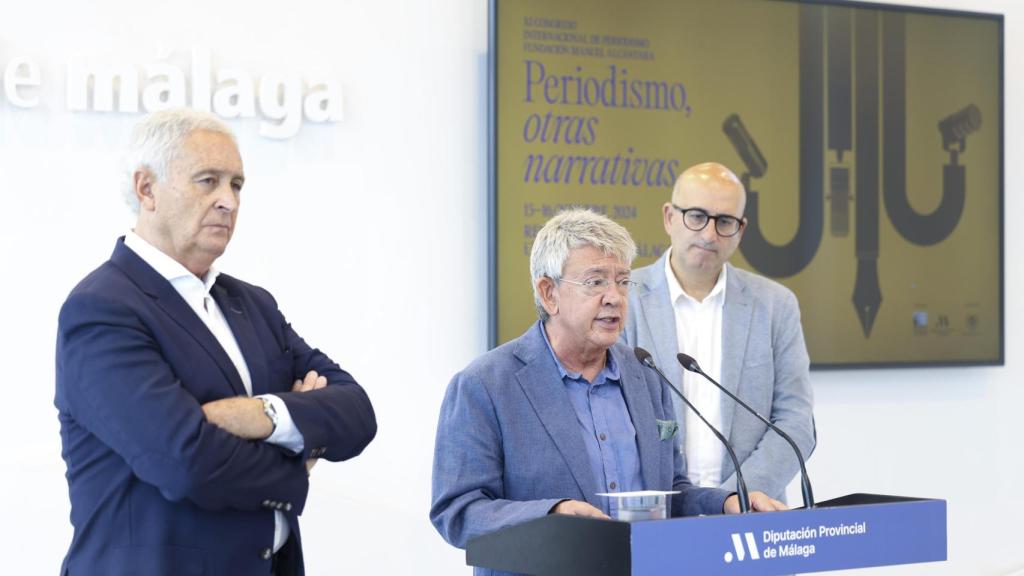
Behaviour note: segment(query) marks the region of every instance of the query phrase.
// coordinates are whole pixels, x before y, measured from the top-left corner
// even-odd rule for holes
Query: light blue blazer
[[[524,335],[479,357],[451,380],[441,408],[435,447],[430,519],[445,540],[461,549],[474,537],[546,515],[559,500],[574,499],[602,507],[596,493],[605,491],[593,474],[573,408],[555,363],[544,341],[540,323],[534,324]],[[619,342],[609,350],[620,368],[622,390],[635,430],[645,489],[680,490],[683,494],[672,497],[672,516],[721,513],[729,491],[694,487],[688,482],[677,447],[678,433],[662,440],[657,421],[672,419],[671,397],[651,371],[640,365],[630,349]],[[493,574],[488,570],[476,569],[478,575]]]
[[[809,359],[800,322],[799,306],[794,293],[776,282],[726,264],[728,268],[722,326],[722,361],[721,384],[789,434],[807,458],[816,446],[816,434],[812,410],[812,392],[809,377]],[[628,313],[622,340],[630,346],[639,346],[648,350],[671,381],[681,387],[683,370],[676,358],[678,349],[674,310],[670,299],[665,269],[666,252],[654,264],[635,270],[631,276],[639,285],[630,293]],[[749,489],[762,491],[785,502],[785,489],[800,467],[789,444],[722,393],[722,432],[732,443]],[[722,447],[722,474],[719,487],[735,490],[735,467]],[[686,407],[679,401],[675,407],[675,417],[680,423],[680,433],[685,435]]]

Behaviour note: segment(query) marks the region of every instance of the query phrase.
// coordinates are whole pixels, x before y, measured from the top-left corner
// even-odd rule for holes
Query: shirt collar
[[[574,380],[581,380],[583,375],[579,372],[571,372],[567,370],[554,352],[548,337],[542,321],[538,320],[536,325],[541,334],[549,352],[559,371],[560,376],[563,380],[567,378]],[[613,354],[612,355],[609,349],[606,353],[606,360],[605,365],[595,378],[593,384],[597,385],[609,380],[614,381],[619,381],[620,377],[619,370]]]
[[[193,279],[202,285],[204,292],[208,294],[220,272],[211,266],[211,267],[202,278],[198,278],[181,264],[148,242],[131,229],[125,235],[125,245],[133,251],[159,274],[173,285],[179,285],[183,283],[192,283]]]
[[[685,292],[675,275],[671,267],[671,252],[672,248],[670,247],[665,259],[665,273],[671,302],[675,303],[682,297],[695,304],[702,304]],[[704,300],[703,303],[712,302],[716,301],[720,295],[724,296],[727,278],[727,272],[728,266],[723,264],[721,271],[715,285]]]

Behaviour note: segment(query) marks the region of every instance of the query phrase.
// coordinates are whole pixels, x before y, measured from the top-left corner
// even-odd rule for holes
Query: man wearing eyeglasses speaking
[[[448,543],[461,548],[477,536],[552,513],[602,518],[615,517],[615,501],[597,494],[641,490],[677,490],[682,493],[670,499],[672,516],[739,512],[740,504],[732,489],[698,488],[688,482],[677,444],[679,438],[670,396],[654,371],[641,365],[633,351],[618,340],[627,315],[629,293],[634,288],[629,269],[637,250],[627,231],[620,225],[597,213],[579,209],[559,213],[543,226],[535,239],[529,264],[539,320],[520,337],[482,355],[452,379],[441,407],[434,454],[431,521]],[[750,493],[751,509],[762,511],[784,509],[784,505],[760,492]],[[477,567],[476,575],[489,575],[493,572]]]
[[[658,366],[732,443],[747,483],[785,502],[785,488],[798,470],[798,462],[786,442],[697,373],[684,371],[676,357],[681,352],[695,359],[705,372],[789,434],[808,458],[816,443],[809,375],[809,359],[802,331],[798,303],[793,293],[778,283],[727,264],[743,236],[746,193],[740,180],[725,165],[709,162],[693,166],[682,173],[675,184],[670,202],[663,204],[663,223],[672,245],[654,264],[636,270],[631,278],[639,284],[629,295],[630,312],[621,338],[631,346],[639,346],[651,352]],[[704,424],[689,415],[680,401],[674,407],[684,437],[681,445],[685,455],[689,479],[694,485],[727,488],[736,485],[734,466]]]

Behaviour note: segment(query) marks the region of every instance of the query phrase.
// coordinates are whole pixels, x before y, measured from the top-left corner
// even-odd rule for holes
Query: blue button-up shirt
[[[557,366],[577,419],[594,478],[604,492],[623,492],[644,489],[641,473],[635,430],[620,385],[620,374],[613,355],[608,351],[605,365],[592,382],[588,382],[580,373],[569,372],[554,353],[542,323],[538,322],[538,327]],[[603,511],[614,518],[617,500],[612,498],[601,498]]]

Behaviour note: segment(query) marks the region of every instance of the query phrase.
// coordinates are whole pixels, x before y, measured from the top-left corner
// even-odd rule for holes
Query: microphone
[[[959,143],[961,153],[965,147],[965,140],[968,135],[980,129],[982,121],[980,109],[973,103],[938,122],[938,128],[942,136],[944,150],[948,150],[955,144]]]
[[[676,389],[662,372],[655,364],[651,354],[642,348],[636,347],[634,351],[637,358],[642,364],[653,370],[659,375],[661,382],[679,397],[710,429],[724,445],[734,464],[736,470],[737,484],[737,493],[739,501],[740,513],[749,513],[749,493],[741,472],[739,462],[730,443],[715,427],[711,425],[697,409],[680,391]]]
[[[733,113],[723,122],[722,129],[745,165],[751,178],[758,178],[764,175],[768,167],[766,160],[738,115]]]
[[[805,460],[800,450],[790,436],[752,408],[742,400],[708,375],[702,370],[695,359],[685,353],[679,353],[676,358],[685,370],[699,374],[718,388],[737,403],[786,440],[794,451],[799,462],[801,474],[801,485],[804,507],[808,509],[815,507],[812,489],[805,465]],[[739,469],[737,465],[737,477]]]

